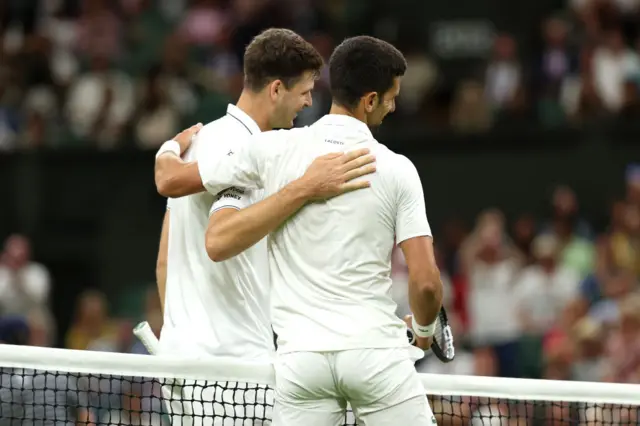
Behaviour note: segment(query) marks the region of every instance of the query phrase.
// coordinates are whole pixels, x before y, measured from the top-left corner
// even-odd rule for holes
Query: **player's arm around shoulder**
[[[431,230],[427,219],[423,188],[418,172],[412,162],[405,157],[399,156],[398,160],[396,214],[396,240],[403,252],[409,272],[409,302],[416,324],[425,327],[434,323],[442,305],[443,287],[436,261]]]
[[[174,139],[163,144],[157,153],[154,170],[154,179],[158,193],[166,197],[176,198],[204,191],[204,187],[199,172],[197,163],[183,161],[180,156],[191,146],[192,138],[203,128],[200,123],[183,131],[174,137]]]
[[[291,182],[274,194],[254,204],[246,198],[246,190],[235,187],[221,193],[213,207],[205,239],[207,253],[213,261],[224,261],[238,254],[252,246],[280,226],[308,202],[330,198],[347,192],[369,187],[369,181],[352,181],[375,171],[375,157],[369,154],[368,148],[345,153],[334,153],[318,157],[309,167],[303,176]]]

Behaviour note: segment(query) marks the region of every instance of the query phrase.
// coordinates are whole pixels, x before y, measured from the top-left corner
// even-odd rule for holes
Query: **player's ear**
[[[368,93],[363,97],[365,110],[368,114],[374,111],[377,107],[379,103],[379,97],[377,92],[371,92],[369,93]]]
[[[281,93],[284,89],[284,86],[281,80],[276,79],[270,83],[268,88],[269,92],[269,95],[272,100],[276,100],[281,94]]]

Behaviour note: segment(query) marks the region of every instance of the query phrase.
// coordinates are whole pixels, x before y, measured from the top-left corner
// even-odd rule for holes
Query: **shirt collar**
[[[340,114],[327,114],[318,120],[314,125],[342,127],[349,131],[354,131],[369,139],[374,139],[370,129],[365,123],[353,117]]]
[[[229,104],[227,110],[227,114],[242,124],[246,128],[249,133],[253,134],[257,134],[261,133],[261,130],[256,122],[247,114],[243,110],[232,104]]]

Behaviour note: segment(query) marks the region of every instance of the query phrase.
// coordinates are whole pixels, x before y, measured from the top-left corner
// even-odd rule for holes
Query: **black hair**
[[[329,61],[330,71],[330,83],[334,103],[350,109],[356,107],[362,97],[366,94],[372,92],[377,92],[380,96],[389,90],[394,85],[394,79],[405,74],[407,66],[405,58],[400,51],[388,42],[369,36],[359,36],[345,39],[334,51]]]

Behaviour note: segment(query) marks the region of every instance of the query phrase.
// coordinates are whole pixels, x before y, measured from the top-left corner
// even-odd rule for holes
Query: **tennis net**
[[[107,425],[156,426],[172,425],[256,425],[269,424],[273,403],[273,372],[269,365],[248,363],[238,360],[205,360],[81,351],[0,345],[0,426],[53,425]],[[640,423],[640,385],[550,381],[422,374],[423,379],[438,425],[636,425]],[[355,425],[352,414],[347,413],[346,425]]]

